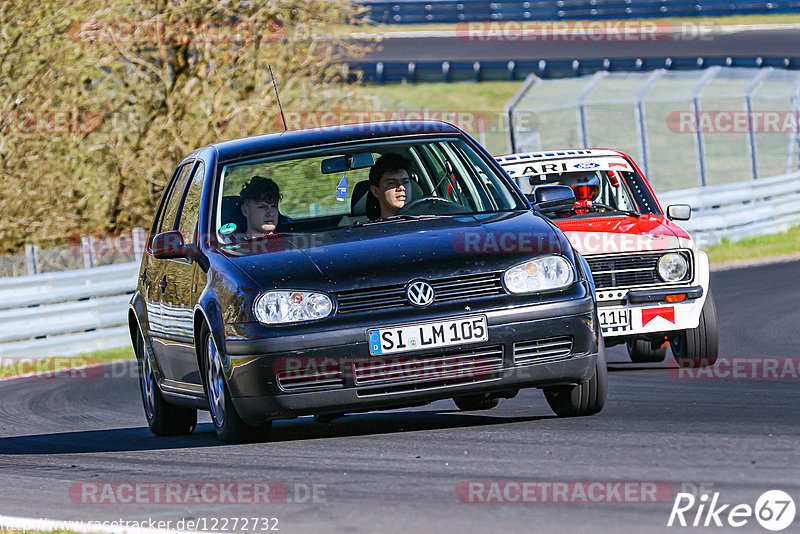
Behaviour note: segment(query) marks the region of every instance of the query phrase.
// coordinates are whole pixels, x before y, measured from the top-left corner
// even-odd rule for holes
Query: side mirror
[[[534,191],[533,195],[528,197],[536,209],[541,212],[553,212],[571,210],[575,204],[575,197],[574,192],[571,187],[559,185],[538,186]]]
[[[151,248],[153,256],[159,259],[188,258],[192,253],[194,247],[187,247],[184,243],[183,236],[179,230],[160,233],[154,236],[151,243]]]
[[[686,204],[674,204],[674,205],[668,205],[666,214],[668,219],[673,220],[685,221],[690,219],[691,215],[691,207]]]

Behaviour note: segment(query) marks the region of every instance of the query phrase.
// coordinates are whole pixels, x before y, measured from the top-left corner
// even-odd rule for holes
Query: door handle
[[[148,277],[146,271],[143,271],[139,276],[140,280],[143,282],[145,282],[146,281]]]
[[[162,293],[164,293],[166,289],[167,285],[166,275],[164,278],[160,280],[158,284],[162,291]]]

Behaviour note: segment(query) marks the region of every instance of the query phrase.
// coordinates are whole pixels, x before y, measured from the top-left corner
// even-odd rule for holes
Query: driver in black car
[[[411,201],[411,181],[410,162],[405,158],[395,153],[388,153],[378,158],[374,166],[370,169],[369,178],[371,194],[378,200],[380,211],[380,218],[390,217],[396,214],[398,210]]]

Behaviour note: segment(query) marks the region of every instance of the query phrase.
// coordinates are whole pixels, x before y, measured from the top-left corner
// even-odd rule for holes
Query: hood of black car
[[[414,279],[432,280],[475,273],[500,271],[534,256],[549,253],[562,253],[561,241],[555,230],[540,217],[528,211],[414,220],[403,220],[372,224],[313,234],[284,234],[267,239],[229,254],[230,259],[259,285],[262,290],[284,287],[288,289],[319,289],[333,292],[359,288],[407,283]]]

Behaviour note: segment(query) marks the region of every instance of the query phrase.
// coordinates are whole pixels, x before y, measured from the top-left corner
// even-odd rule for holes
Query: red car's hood
[[[584,255],[671,249],[689,247],[690,236],[681,228],[664,217],[648,215],[637,218],[628,216],[587,218],[556,220],[552,221],[563,230],[577,251]]]

